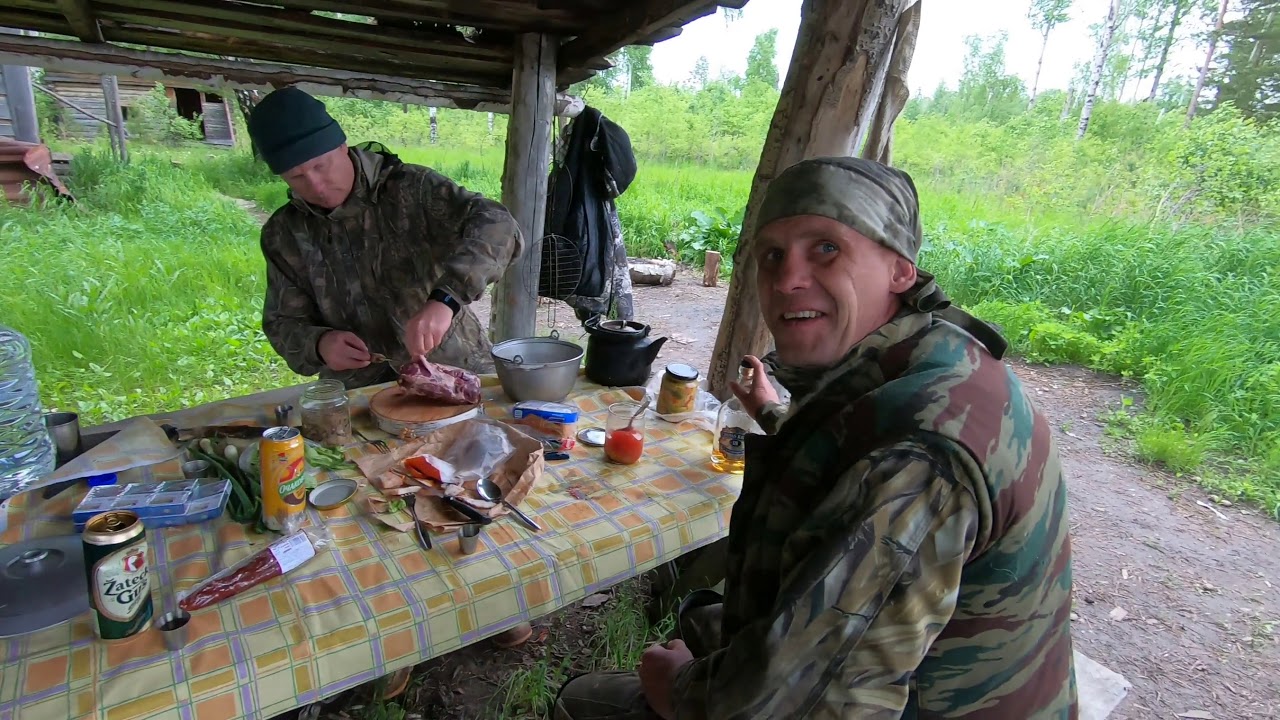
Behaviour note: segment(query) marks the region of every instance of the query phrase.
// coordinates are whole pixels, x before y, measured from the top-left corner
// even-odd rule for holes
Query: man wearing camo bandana
[[[1071,557],[1063,476],[1049,425],[1002,358],[1007,344],[993,328],[951,305],[930,274],[915,266],[922,239],[918,195],[908,174],[856,158],[818,158],[794,165],[772,180],[756,220],[754,242],[760,309],[779,349],[766,358],[793,401],[784,410],[755,357],[756,382],[733,389],[770,434],[747,438],[746,470],[728,533],[724,596],[702,589],[682,602],[678,626],[682,637],[647,649],[637,673],[595,673],[574,678],[561,689],[553,711],[558,720],[609,718],[911,718],[1070,719],[1078,716],[1070,631]]]

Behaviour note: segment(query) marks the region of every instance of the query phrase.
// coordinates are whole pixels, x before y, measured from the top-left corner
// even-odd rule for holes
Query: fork
[[[384,454],[390,454],[391,450],[385,441],[379,439],[377,440],[371,440],[357,430],[353,430],[353,434],[367,444],[372,445],[377,452]]]

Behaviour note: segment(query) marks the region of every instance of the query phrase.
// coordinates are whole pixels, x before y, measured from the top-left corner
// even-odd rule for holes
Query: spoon
[[[497,484],[491,479],[486,478],[478,481],[476,487],[478,494],[484,499],[491,502],[499,502],[513,512],[524,525],[534,532],[538,532],[542,529],[538,524],[504,499],[501,491]]]
[[[645,399],[638,409],[631,417],[627,425],[624,429],[628,430],[632,429],[635,420],[650,406],[651,398],[647,393]]]

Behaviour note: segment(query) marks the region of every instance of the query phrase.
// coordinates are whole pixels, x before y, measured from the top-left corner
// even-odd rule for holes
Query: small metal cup
[[[212,468],[211,463],[205,460],[193,460],[182,463],[182,470],[185,479],[198,479],[210,477],[215,477]]]
[[[53,412],[44,414],[44,423],[56,447],[57,460],[59,464],[65,463],[80,454],[82,446],[78,414],[70,412]]]
[[[187,643],[187,628],[191,618],[190,614],[180,608],[166,613],[157,619],[155,625],[161,636],[167,649],[171,651],[181,650]]]
[[[458,532],[459,547],[462,554],[471,554],[477,551],[479,535],[483,526],[478,523],[471,523],[463,526]]]

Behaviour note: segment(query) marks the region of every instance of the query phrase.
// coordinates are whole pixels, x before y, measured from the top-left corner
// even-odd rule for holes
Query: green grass
[[[669,616],[655,626],[648,622],[643,591],[639,583],[628,582],[614,588],[612,597],[599,613],[592,616],[595,629],[586,653],[570,647],[544,654],[529,666],[518,669],[509,675],[494,697],[492,711],[499,719],[532,718],[541,719],[549,717],[550,706],[559,690],[568,679],[582,672],[613,670],[635,670],[643,652],[651,643],[666,640],[674,627],[674,616]],[[559,638],[552,637],[549,647],[556,648]]]
[[[197,176],[156,155],[135,148],[133,164],[122,169],[102,155],[88,154],[75,157],[73,190],[81,201],[36,210],[0,206],[0,317],[31,340],[43,400],[49,407],[79,411],[84,425],[190,405],[299,381],[265,342],[260,330],[264,270],[254,220]]]
[[[1272,314],[1280,302],[1280,236],[1272,225],[1188,224],[1073,218],[1061,211],[1034,216],[997,194],[975,192],[972,178],[918,170],[926,233],[921,262],[959,303],[1004,327],[1016,351],[1032,361],[1075,363],[1140,379],[1148,397],[1132,435],[1139,455],[1182,473],[1198,472],[1212,488],[1280,512],[1280,325]],[[90,423],[205,401],[297,381],[260,336],[262,269],[255,221],[225,197],[251,198],[269,213],[285,201],[285,186],[246,153],[188,146],[177,150],[134,149],[134,164],[117,169],[97,150],[76,159],[77,206],[40,209],[0,208],[0,240],[7,250],[0,264],[0,312],[33,340],[44,397],[51,406],[79,409]],[[664,256],[676,241],[687,257],[692,212],[720,208],[734,212],[746,202],[750,172],[643,162],[636,180],[619,204],[630,255]],[[470,188],[498,198],[502,163],[501,150],[437,147],[396,149],[406,161],[428,164]]]

